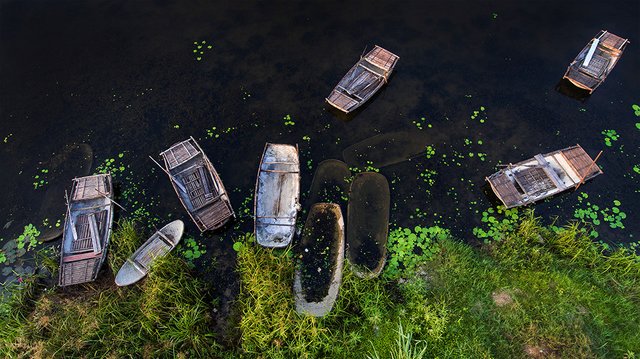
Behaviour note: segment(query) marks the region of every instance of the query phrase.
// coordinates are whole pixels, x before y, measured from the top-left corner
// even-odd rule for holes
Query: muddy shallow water
[[[19,236],[26,224],[43,225],[37,211],[43,206],[47,185],[34,189],[34,177],[70,144],[88,143],[94,155],[92,172],[111,158],[118,199],[129,212],[158,218],[157,225],[182,217],[189,234],[208,249],[204,258],[217,257],[216,270],[208,275],[235,288],[234,257],[230,237],[252,229],[252,196],[259,159],[265,142],[298,144],[301,152],[303,202],[318,163],[331,158],[355,162],[350,165],[379,167],[391,185],[391,226],[442,225],[464,240],[474,241],[473,227],[482,226],[483,212],[496,205],[483,180],[501,163],[513,162],[578,143],[592,156],[605,150],[599,162],[605,173],[574,192],[568,192],[536,206],[536,213],[546,219],[557,216],[560,223],[573,218],[577,210],[603,209],[622,211],[626,217],[617,219],[625,228],[612,228],[606,220],[597,226],[598,239],[614,243],[636,242],[640,231],[640,174],[632,169],[640,163],[640,130],[631,105],[640,102],[640,53],[638,49],[640,8],[636,2],[453,2],[378,3],[364,2],[279,3],[139,1],[57,2],[33,1],[3,1],[0,10],[0,189],[0,237],[3,243]],[[196,138],[214,164],[228,190],[239,219],[221,231],[200,236],[180,204],[167,179],[147,158],[190,136]],[[324,104],[324,98],[364,51],[378,43],[401,57],[388,85],[353,116],[338,115]],[[624,55],[605,83],[582,102],[555,90],[568,64],[601,28],[632,39]],[[377,138],[388,142],[371,148],[370,157],[353,157],[355,147],[359,155]],[[615,130],[619,138],[605,145],[606,130]],[[414,148],[432,146],[420,154]]]

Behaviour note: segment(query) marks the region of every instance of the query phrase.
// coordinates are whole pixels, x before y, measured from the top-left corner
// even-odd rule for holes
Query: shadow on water
[[[579,88],[572,84],[569,80],[565,79],[561,79],[556,86],[555,89],[558,93],[581,102],[584,103],[588,100],[591,95],[589,91]]]

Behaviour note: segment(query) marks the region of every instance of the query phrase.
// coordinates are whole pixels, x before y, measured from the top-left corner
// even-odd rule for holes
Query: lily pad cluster
[[[426,123],[426,118],[424,117],[422,117],[418,120],[413,120],[412,122],[417,128],[421,130],[423,129],[425,125],[429,128],[433,128],[432,124],[428,123]]]
[[[481,107],[477,110],[474,110],[472,115],[470,117],[471,120],[476,120],[474,119],[478,118],[480,123],[485,123],[486,119],[485,107],[483,106],[479,106]]]
[[[412,229],[408,228],[398,228],[391,231],[388,239],[387,246],[389,253],[389,259],[384,271],[384,275],[389,278],[397,278],[402,274],[406,274],[410,273],[419,267],[421,263],[432,259],[440,250],[437,241],[442,240],[451,236],[449,230],[438,226],[426,227],[417,226]]]
[[[109,173],[113,176],[116,176],[123,173],[127,168],[122,164],[116,163],[116,157],[110,158],[105,159],[103,163],[96,167],[96,172],[104,174]],[[124,153],[122,152],[117,155],[118,161],[124,157]]]
[[[206,130],[206,137],[208,138],[217,139],[221,137],[221,135],[230,133],[237,129],[237,127],[228,127],[223,129],[219,129],[215,126],[214,126],[209,129]]]
[[[585,191],[578,196],[578,202],[583,205],[583,207],[574,209],[574,217],[584,222],[590,223],[596,227],[600,225],[604,222],[609,224],[609,227],[613,229],[617,228],[624,229],[625,227],[623,222],[627,217],[626,213],[620,209],[621,202],[617,199],[613,200],[613,206],[602,208],[596,204],[593,204],[587,200],[589,196]],[[597,238],[599,233],[594,229],[591,233],[592,237]]]
[[[210,50],[212,49],[212,45],[208,44],[207,44],[206,40],[203,40],[199,42],[198,41],[194,41],[193,46],[194,44],[193,52],[194,58],[196,61],[200,61],[204,58],[205,52],[205,51]]]
[[[178,251],[186,260],[188,264],[192,267],[194,267],[193,261],[199,258],[207,251],[197,243],[194,238],[190,237],[185,238]]]
[[[612,145],[612,141],[617,141],[620,137],[615,130],[604,130],[600,133],[605,136],[604,141],[606,146],[611,147]]]
[[[294,122],[289,114],[286,114],[283,118],[285,127],[286,126],[294,126],[295,124],[295,122]]]
[[[492,207],[482,212],[481,222],[484,223],[485,228],[480,227],[476,227],[473,229],[473,233],[477,238],[482,240],[486,243],[492,240],[499,241],[503,239],[502,236],[505,233],[509,233],[517,227],[520,218],[519,213],[517,208],[507,209],[503,206],[498,206],[496,210]]]
[[[425,154],[427,159],[429,159],[433,157],[436,153],[435,149],[432,145],[428,145],[425,150]]]
[[[46,176],[50,170],[46,169],[40,169],[38,173],[33,177],[34,182],[33,183],[34,189],[37,189],[42,187],[48,183],[48,179],[47,181]]]
[[[23,228],[23,233],[14,240],[6,241],[0,250],[0,264],[5,263],[9,265],[14,263],[27,252],[35,248],[40,243],[37,239],[41,232],[32,224],[28,224]],[[6,276],[14,269],[11,267],[7,267],[3,269],[2,274]],[[1,238],[0,242],[2,242]]]

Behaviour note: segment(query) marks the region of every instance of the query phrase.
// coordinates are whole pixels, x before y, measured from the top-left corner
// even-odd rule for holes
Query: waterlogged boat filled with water
[[[187,140],[175,144],[160,154],[163,158],[165,165],[163,169],[168,176],[180,200],[192,219],[201,231],[214,230],[223,226],[235,215],[224,186],[216,170],[195,140],[191,137]]]
[[[353,267],[354,272],[358,277],[365,278],[377,277],[381,272],[384,266],[386,258],[386,248],[388,233],[390,201],[390,194],[388,182],[382,174],[373,172],[366,172],[357,175],[351,185],[348,208],[346,255]]]
[[[329,104],[346,113],[352,112],[372,97],[388,80],[399,58],[398,56],[381,47],[376,46],[358,61],[347,73],[336,86],[326,100]]]
[[[629,41],[605,30],[601,30],[596,37],[591,40],[582,50],[569,66],[563,78],[567,79],[574,85],[591,93],[603,82],[611,71],[615,66]]]
[[[67,212],[64,226],[60,260],[59,281],[59,286],[66,286],[89,282],[95,280],[106,256],[113,219],[113,203],[111,199],[113,195],[112,179],[110,174],[100,174],[73,179],[71,195],[67,200]]]
[[[300,184],[300,171],[298,150],[297,146],[266,143],[258,171],[255,192],[254,213],[255,217],[254,228],[257,243],[266,247],[283,247],[288,245],[291,241],[295,232],[295,225],[297,213],[300,208],[299,200]]]
[[[146,276],[152,263],[156,259],[164,256],[176,247],[181,239],[184,229],[184,223],[180,220],[176,220],[166,225],[155,233],[127,259],[118,272],[115,278],[116,285],[121,286],[126,286],[137,282]]]
[[[509,164],[505,168],[486,178],[497,197],[502,201],[506,208],[510,208],[530,204],[572,188],[577,187],[596,176],[602,174],[601,170],[581,146],[577,145],[545,154],[539,154],[530,159],[514,164]]]
[[[294,291],[296,311],[302,314],[306,314],[318,317],[323,316],[330,312],[337,297],[342,278],[342,273],[344,257],[344,224],[340,205],[328,203],[318,203],[311,208],[304,227],[297,254],[298,261],[295,272],[294,281]]]

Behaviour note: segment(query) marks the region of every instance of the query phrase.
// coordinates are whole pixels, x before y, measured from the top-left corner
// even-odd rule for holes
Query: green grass
[[[346,263],[339,295],[331,314],[321,318],[300,315],[295,311],[292,286],[294,269],[293,250],[273,250],[257,246],[250,234],[237,239],[237,269],[240,279],[240,292],[235,301],[228,328],[238,335],[223,349],[213,338],[212,306],[204,284],[192,276],[184,260],[174,255],[157,262],[146,279],[138,285],[117,289],[105,273],[97,283],[65,291],[38,288],[33,278],[5,299],[0,307],[0,353],[5,357],[168,357],[283,358],[480,358],[571,357],[634,358],[640,347],[640,258],[628,249],[609,250],[589,237],[589,229],[573,224],[552,230],[542,226],[530,211],[520,215],[519,223],[479,249],[445,236],[439,236],[429,243],[430,255],[408,267],[398,266],[401,275],[367,280],[357,278]],[[141,240],[135,224],[121,221],[113,237],[109,263],[118,267]],[[420,254],[421,248],[405,246],[389,253]],[[389,241],[394,246],[402,241]]]

